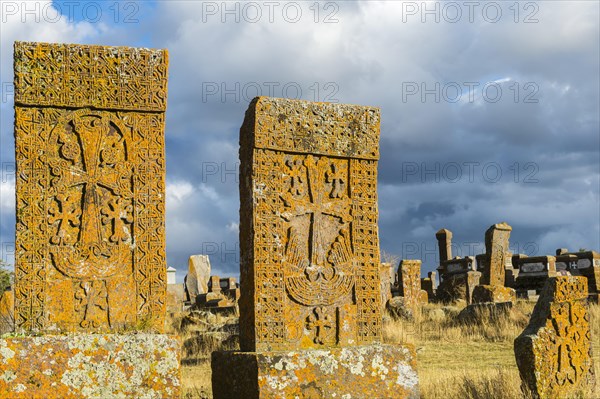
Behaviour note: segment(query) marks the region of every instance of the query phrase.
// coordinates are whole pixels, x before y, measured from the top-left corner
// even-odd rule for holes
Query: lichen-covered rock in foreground
[[[158,334],[71,334],[71,335],[5,338],[0,340],[0,398],[18,399],[23,398],[65,399],[86,398],[104,399],[109,398],[134,398],[159,399],[180,398],[179,343],[174,337]]]
[[[514,346],[516,361],[524,384],[539,398],[544,399],[565,398],[570,397],[580,390],[585,390],[588,385],[594,384],[594,370],[592,358],[591,335],[587,305],[587,282],[585,277],[560,276],[549,278],[534,309],[529,325],[515,341]]]
[[[310,399],[333,398],[356,399],[393,398],[419,398],[417,369],[414,348],[407,346],[377,345],[328,349],[281,352],[212,352],[212,377],[213,395],[215,399],[280,399],[297,398]]]

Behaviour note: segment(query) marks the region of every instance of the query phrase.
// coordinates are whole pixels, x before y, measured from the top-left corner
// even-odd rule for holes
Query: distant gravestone
[[[406,347],[379,344],[382,338],[380,259],[377,220],[377,169],[380,114],[377,108],[259,97],[251,102],[240,132],[240,242],[241,262],[240,341],[242,352],[214,352],[212,359],[212,385],[214,398],[329,398],[418,397],[414,351]]]
[[[420,277],[421,273],[421,260],[401,260],[398,269],[399,295],[404,297],[406,305],[410,307],[415,315],[420,304],[427,301],[427,293],[423,294],[421,288],[421,281]]]
[[[208,285],[211,274],[211,267],[210,260],[208,255],[193,255],[189,257],[188,264],[188,272],[185,281],[185,285],[188,297],[191,302],[194,302],[196,297],[200,294],[204,294],[208,293]]]
[[[387,302],[392,298],[392,294],[393,276],[394,275],[392,265],[389,263],[382,262],[380,267],[381,277],[381,304],[382,308],[385,308]]]
[[[558,398],[575,397],[576,392],[590,388],[595,383],[592,355],[591,334],[587,304],[587,280],[583,277],[567,276],[549,277],[536,305],[528,326],[514,342],[514,350],[522,381],[537,398]]]
[[[482,303],[491,302],[495,303],[516,302],[516,293],[514,289],[504,286],[506,278],[506,266],[509,265],[512,269],[512,254],[509,250],[509,240],[512,227],[504,222],[490,226],[485,234],[485,241],[486,253],[476,256],[478,270],[481,270],[482,276],[480,281],[481,285],[476,286],[473,293],[473,302],[478,303]]]
[[[482,272],[482,284],[496,286],[504,286],[505,278],[505,264],[509,262],[512,255],[509,250],[509,240],[512,227],[506,223],[502,222],[491,226],[485,233],[485,242],[486,252],[485,256],[487,263]]]
[[[16,251],[14,296],[16,330],[24,336],[0,340],[0,375],[11,375],[10,380],[0,378],[0,397],[20,398],[111,397],[143,396],[169,398],[179,396],[178,342],[170,337],[155,333],[163,330],[166,310],[166,285],[164,201],[165,196],[164,117],[166,102],[168,56],[166,51],[131,48],[18,42],[14,45],[16,170]],[[120,334],[125,330],[139,330],[140,334]],[[68,332],[74,335],[49,335]],[[44,333],[39,337],[26,335]]]

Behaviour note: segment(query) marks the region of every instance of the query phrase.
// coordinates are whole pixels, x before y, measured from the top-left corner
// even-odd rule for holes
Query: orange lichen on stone
[[[0,339],[0,398],[31,399],[120,398],[179,399],[181,394],[180,384],[179,355],[180,344],[177,338],[159,334],[71,334],[58,336],[20,337]]]
[[[579,390],[595,383],[591,341],[591,334],[587,304],[587,280],[583,277],[567,276],[549,277],[535,307],[529,324],[522,334],[514,340],[514,350],[522,381],[537,397],[543,399],[553,399],[570,397]]]
[[[418,398],[418,385],[414,352],[407,347],[379,345],[382,336],[381,275],[377,220],[377,169],[380,114],[377,108],[260,97],[252,101],[240,132],[240,198],[240,248],[241,256],[240,341],[242,352],[215,352],[212,359],[214,399],[305,398]]]
[[[11,289],[0,293],[0,334],[11,332],[14,330],[14,293]]]
[[[17,331],[88,332],[112,332],[146,323],[158,330],[163,328],[166,288],[164,197],[165,181],[164,134],[164,114],[166,106],[167,51],[134,48],[15,42],[15,132],[17,172],[16,190],[17,204],[15,286],[15,315]]]
[[[380,260],[377,221],[378,217],[376,188],[380,111],[373,107],[309,102],[259,97],[250,104],[240,134],[241,181],[240,237],[241,251],[240,345],[244,351],[277,350],[367,344],[381,340],[381,315]]]
[[[370,345],[328,349],[272,352],[214,352],[212,356],[213,372],[213,397],[221,399],[278,399],[301,398],[311,399],[336,398],[368,399],[377,398],[418,398],[418,378],[416,370],[416,355],[412,346]]]
[[[166,294],[164,195],[165,188],[164,117],[166,103],[167,51],[132,48],[17,42],[15,46],[15,101],[16,185],[15,328],[18,334],[38,333],[58,335],[26,336],[0,339],[0,398],[179,398],[179,343],[171,337],[158,334],[139,334],[140,329],[158,333],[164,329]]]

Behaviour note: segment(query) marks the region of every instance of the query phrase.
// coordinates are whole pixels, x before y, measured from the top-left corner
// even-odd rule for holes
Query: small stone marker
[[[414,351],[408,347],[382,344],[382,324],[380,262],[377,220],[377,171],[380,111],[371,107],[311,102],[259,97],[251,102],[240,132],[240,246],[241,258],[240,341],[242,352],[212,352],[212,384],[214,399],[233,398],[414,398],[418,397],[416,366]]]
[[[0,374],[11,378],[0,378],[0,397],[20,398],[111,397],[179,397],[178,340],[156,333],[163,330],[166,310],[166,279],[164,201],[165,196],[164,117],[166,102],[168,56],[166,51],[133,48],[16,42],[14,47],[16,168],[17,172],[16,207],[15,322],[17,332],[48,334],[0,339]],[[118,334],[125,329],[139,329],[138,325],[147,325],[145,334]],[[159,359],[160,367],[144,366],[152,359]],[[76,333],[71,335],[49,335],[48,333]]]
[[[236,280],[233,277],[223,278],[214,275],[210,277],[207,293],[198,295],[196,299],[196,306],[200,308],[227,309],[235,311],[240,295],[240,290],[237,286]]]
[[[515,338],[514,349],[517,363],[523,383],[540,399],[573,397],[578,390],[588,388],[595,382],[592,358],[591,333],[587,305],[587,282],[584,277],[566,276],[559,276],[548,279],[535,307],[528,326],[519,337]]]
[[[425,291],[428,297],[428,301],[432,301],[436,298],[437,284],[436,278],[437,272],[433,271],[428,273],[428,277],[421,279],[421,289]]]

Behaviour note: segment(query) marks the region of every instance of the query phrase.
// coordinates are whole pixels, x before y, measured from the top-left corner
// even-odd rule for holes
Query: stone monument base
[[[81,334],[10,337],[0,338],[0,398],[18,399],[23,398],[64,399],[79,398],[149,398],[163,399],[180,397],[179,341],[173,336],[157,334]]]
[[[212,352],[212,383],[214,399],[280,399],[296,398],[309,399],[332,398],[346,399],[405,398],[419,398],[418,379],[416,368],[416,357],[413,346],[378,345],[279,352]]]

